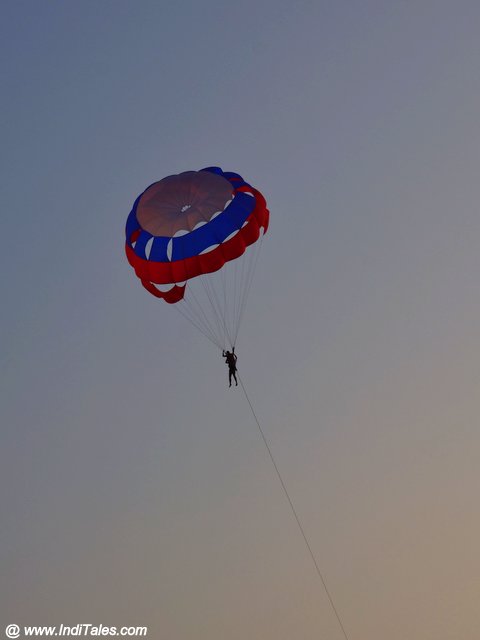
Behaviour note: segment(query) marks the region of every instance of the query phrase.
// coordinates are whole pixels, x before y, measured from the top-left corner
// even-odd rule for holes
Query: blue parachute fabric
[[[164,262],[168,261],[167,250],[168,244],[171,238],[160,236],[162,237],[155,237],[151,249],[149,259],[158,262]]]
[[[149,240],[153,238],[152,234],[144,230],[143,229],[137,239],[134,250],[137,255],[142,258],[146,260],[146,245]]]
[[[215,218],[206,224],[183,236],[174,237],[172,241],[172,261],[178,260],[199,255],[208,248],[222,243],[234,232],[239,230],[252,212],[255,206],[255,199],[251,196],[238,192],[233,200],[224,211]]]

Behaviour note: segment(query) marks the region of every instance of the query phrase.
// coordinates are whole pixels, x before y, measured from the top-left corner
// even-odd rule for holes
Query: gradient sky
[[[164,304],[144,292],[123,256],[123,225],[135,196],[164,175],[215,164],[240,173],[268,197],[271,221],[238,343],[239,369],[351,640],[474,640],[480,630],[479,298],[480,242],[480,4],[475,1],[176,1],[7,1],[2,3],[1,38],[2,116],[1,387],[1,623],[146,625],[157,640],[338,640],[342,637],[241,391],[226,389],[226,369],[212,345]]]

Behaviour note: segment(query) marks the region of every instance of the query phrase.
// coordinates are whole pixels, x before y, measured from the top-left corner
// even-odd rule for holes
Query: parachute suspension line
[[[217,294],[215,287],[211,284],[211,288],[219,313],[220,320],[223,326],[224,334],[224,343],[225,341],[225,334],[227,338],[230,346],[233,347],[232,339],[228,330],[226,319],[226,314],[222,310]]]
[[[245,261],[245,270],[243,274],[242,273],[243,278],[242,282],[241,293],[239,308],[239,317],[241,315],[247,290],[247,288],[253,263],[257,248],[259,243],[257,242],[252,248],[248,260]]]
[[[262,240],[258,243],[254,247],[249,261],[244,286],[243,284],[242,295],[240,305],[239,315],[237,325],[237,335],[242,321],[246,306],[248,296],[253,278],[253,276],[258,258],[263,238],[262,236]]]
[[[212,298],[215,304],[215,309],[218,316],[218,320],[220,328],[220,336],[225,349],[227,342],[227,330],[225,324],[221,301],[222,299],[221,292],[217,293],[217,289],[220,290],[221,286],[220,274],[222,270],[213,273],[208,280],[207,285],[212,295]]]
[[[247,256],[243,255],[242,257],[240,275],[240,285],[238,291],[238,296],[237,313],[235,321],[238,325],[238,319],[240,311],[242,298],[245,287],[244,277],[246,260]]]
[[[213,279],[209,279],[205,278],[205,283],[211,294],[213,302],[214,310],[217,316],[218,322],[220,329],[220,334],[223,335],[223,343],[225,347],[227,343],[228,333],[226,329],[224,319],[220,305],[215,287],[213,283]],[[218,276],[218,273],[214,274]]]
[[[211,335],[215,337],[215,331],[202,306],[194,292],[193,287],[189,286],[189,290],[192,298],[195,302],[199,311],[199,315],[203,316],[204,321],[210,331]],[[221,348],[221,345],[216,341],[215,343]]]
[[[223,293],[223,314],[225,321],[224,325],[228,326],[229,324],[228,313],[227,296],[226,273],[226,269],[221,269],[221,274]],[[225,341],[225,335],[224,337],[224,343]]]
[[[192,316],[194,320],[204,327],[205,332],[210,336],[213,343],[217,345],[221,349],[221,344],[215,331],[211,326],[210,323],[203,323],[200,315],[192,308]]]
[[[238,269],[239,269],[238,265],[238,261],[237,259],[234,263],[233,267],[234,271],[234,282],[233,293],[232,316],[232,324],[234,327],[235,323],[236,314],[237,296],[237,283]],[[236,338],[235,341],[236,343]]]
[[[222,345],[222,349],[225,349],[225,332],[222,325],[221,318],[221,314],[217,307],[213,293],[213,288],[209,279],[202,276],[199,278],[206,293],[211,307],[212,313],[217,329],[217,334]]]
[[[229,275],[225,276],[228,281],[228,287],[231,292],[231,300],[229,300],[224,314],[227,324],[230,329],[229,333],[230,345],[232,348],[236,345],[241,319],[241,306],[245,291],[246,284],[245,271],[249,272],[250,264],[258,243],[253,247],[248,247],[245,253],[235,261],[226,264],[222,272]]]
[[[212,312],[212,315],[215,322],[216,328],[216,334],[219,338],[220,343],[221,342],[222,330],[221,325],[219,321],[219,315],[216,309],[214,301],[211,293],[208,286],[209,283],[207,279],[200,275],[199,280],[209,301]],[[225,344],[220,348],[224,348]]]
[[[208,340],[221,349],[221,346],[216,339],[207,332],[203,330],[201,326],[196,322],[186,313],[179,308],[178,304],[174,305],[173,304],[173,308],[188,321],[202,333]]]
[[[248,267],[248,273],[246,282],[243,289],[243,294],[239,312],[235,327],[234,344],[236,343],[246,307],[250,290],[254,277],[259,257],[263,245],[264,235],[263,232],[260,241],[256,243],[253,249],[253,254],[251,257]]]
[[[227,261],[220,270],[193,278],[189,281],[185,297],[175,306],[182,310],[184,317],[214,344],[223,350],[235,347],[245,312],[249,295],[261,250],[263,243],[263,233],[258,241],[249,247],[238,260]]]
[[[232,347],[232,342],[230,334],[226,325],[225,315],[222,311],[221,305],[215,288],[209,279],[201,277],[202,283],[207,294],[213,311],[220,336],[224,335],[224,347],[226,343],[225,335],[230,345]]]
[[[214,332],[212,332],[207,322],[205,322],[201,315],[197,314],[195,309],[191,301],[187,299],[183,298],[174,308],[178,307],[179,309],[184,308],[184,314],[187,315],[195,322],[196,326],[200,326],[204,331],[204,332],[209,334],[213,340],[214,336]]]
[[[192,289],[191,292],[191,300],[189,296],[183,298],[182,302],[185,308],[189,311],[192,318],[196,323],[202,327],[205,332],[209,334],[211,340],[217,345],[218,340],[214,330],[209,320],[205,314],[201,305],[198,301]],[[194,302],[196,303],[196,307],[194,306]]]
[[[244,394],[249,405],[253,416],[270,458],[285,495],[303,538],[308,551],[314,564],[317,573],[320,579],[333,611],[343,634],[345,640],[349,640],[348,636],[325,580],[307,537],[301,522],[289,494],[269,445],[266,437],[257,417],[244,385],[240,376],[237,371],[237,375]]]

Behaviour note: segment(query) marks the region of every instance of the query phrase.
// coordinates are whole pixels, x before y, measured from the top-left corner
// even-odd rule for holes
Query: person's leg
[[[231,387],[232,372],[230,368],[229,371],[229,387]]]
[[[236,375],[236,370],[232,370],[232,372],[236,385],[237,387],[238,385],[238,383]]]

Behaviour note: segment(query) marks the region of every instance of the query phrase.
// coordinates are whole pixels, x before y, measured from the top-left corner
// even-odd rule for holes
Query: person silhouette
[[[237,376],[236,378],[237,366],[236,368],[237,357],[235,353],[235,349],[236,348],[232,347],[232,352],[223,350],[222,353],[222,357],[224,357],[227,365],[228,365],[229,375],[229,387],[233,386],[232,385],[232,377],[234,378],[236,386],[238,386]]]

